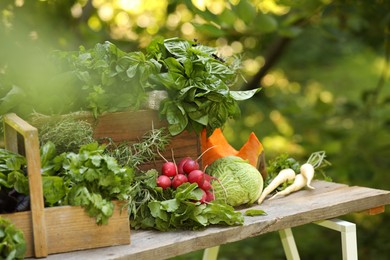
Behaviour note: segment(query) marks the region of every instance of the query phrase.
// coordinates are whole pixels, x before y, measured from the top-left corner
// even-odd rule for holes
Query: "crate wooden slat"
[[[360,212],[390,204],[390,191],[341,184],[322,181],[313,181],[314,190],[302,190],[288,196],[275,199],[271,201],[267,200],[261,205],[255,205],[250,208],[263,210],[268,214],[265,216],[245,217],[244,225],[229,227],[210,227],[201,231],[182,231],[170,232],[148,231],[132,231],[132,244],[128,246],[120,246],[113,248],[104,248],[49,256],[49,260],[64,259],[70,260],[83,259],[141,259],[145,260],[164,259],[194,251],[233,242],[279,230],[306,224],[321,220],[339,217],[351,213]],[[242,208],[242,213],[249,208]]]
[[[40,174],[41,168],[39,150],[39,142],[37,129],[33,127],[20,118],[15,114],[9,114],[4,116],[5,144],[6,149],[16,153],[20,153],[18,146],[18,134],[22,135],[24,140],[24,145],[25,151],[23,151],[27,160],[27,167],[29,184],[31,215],[32,233],[35,256],[40,257],[47,256],[47,239],[45,221],[43,195],[41,173]]]
[[[8,219],[23,231],[27,246],[26,256],[44,257],[49,254],[116,245],[130,244],[130,233],[129,218],[126,207],[122,212],[121,206],[122,202],[114,202],[115,206],[114,213],[107,225],[97,225],[94,218],[92,218],[85,213],[84,209],[80,207],[68,206],[47,208],[43,208],[42,185],[38,137],[36,129],[14,114],[8,114],[4,116],[6,148],[12,151],[24,154],[26,154],[31,202],[31,211],[21,212],[9,214],[0,214],[1,217]],[[24,151],[19,151],[18,138],[19,134],[23,136],[24,142],[23,146]]]

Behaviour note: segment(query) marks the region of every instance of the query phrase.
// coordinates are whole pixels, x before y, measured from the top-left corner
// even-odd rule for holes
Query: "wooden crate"
[[[169,126],[166,121],[160,119],[157,110],[148,109],[148,110],[129,111],[104,113],[96,118],[89,112],[82,112],[55,118],[38,118],[30,120],[31,124],[38,127],[44,124],[49,120],[59,120],[63,117],[69,116],[78,120],[83,120],[89,122],[93,127],[93,137],[97,140],[106,138],[110,138],[116,143],[127,142],[130,144],[137,142],[141,139],[144,134],[152,129],[156,129]],[[188,156],[196,159],[201,153],[200,137],[194,132],[184,131],[178,135],[171,137],[170,143],[162,153],[165,158],[172,161],[172,149],[174,154],[174,158],[176,162],[183,158]],[[144,170],[153,168],[160,170],[164,160],[158,156],[156,159],[150,162],[143,164],[140,168]]]
[[[126,208],[122,212],[120,202],[115,202],[115,210],[107,225],[97,225],[94,218],[89,217],[83,208],[70,206],[48,208],[44,208],[43,196],[39,147],[38,130],[14,114],[6,114],[4,118],[5,144],[6,149],[26,155],[31,204],[31,211],[0,215],[2,217],[8,219],[23,231],[27,245],[26,257],[34,256],[37,257],[44,257],[50,254],[102,247],[115,245],[130,244],[130,232],[129,219]],[[22,145],[19,141],[23,141]],[[22,146],[24,150],[20,150]]]

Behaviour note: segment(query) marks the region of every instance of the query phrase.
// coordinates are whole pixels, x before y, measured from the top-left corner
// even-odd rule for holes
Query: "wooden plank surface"
[[[131,245],[116,246],[48,256],[48,259],[144,259],[164,259],[194,251],[237,241],[286,228],[293,227],[313,222],[342,216],[350,213],[363,211],[381,206],[390,204],[390,191],[359,187],[321,181],[314,181],[315,190],[303,190],[288,196],[265,201],[262,205],[255,205],[249,208],[262,209],[266,212],[267,216],[245,217],[244,225],[229,227],[209,227],[201,231],[182,231],[170,232],[148,231],[131,231]],[[249,207],[240,209],[243,213]]]

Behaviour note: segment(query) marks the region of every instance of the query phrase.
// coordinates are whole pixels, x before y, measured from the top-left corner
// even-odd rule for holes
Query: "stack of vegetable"
[[[168,161],[164,158],[166,162],[162,166],[161,174],[157,179],[157,186],[158,186],[164,189],[171,188],[176,189],[180,186],[186,183],[196,183],[199,190],[202,194],[201,200],[197,200],[202,203],[211,202],[214,198],[213,188],[211,185],[211,176],[207,174],[203,171],[200,168],[198,161],[201,156],[195,160],[190,157],[186,157],[182,158],[178,164]]]
[[[66,126],[73,124],[72,128],[46,128],[41,145],[41,159],[45,206],[80,205],[100,224],[106,223],[113,212],[112,200],[127,201],[132,228],[151,228],[163,231],[178,229],[200,229],[212,224],[235,225],[244,223],[243,215],[235,207],[260,203],[274,190],[278,190],[274,197],[285,195],[304,187],[312,188],[311,181],[314,176],[314,170],[324,162],[324,154],[317,153],[298,169],[298,164],[288,159],[265,169],[263,146],[254,133],[250,134],[246,143],[238,150],[234,149],[224,137],[221,128],[229,118],[237,118],[240,112],[237,102],[251,97],[260,90],[236,91],[231,90],[238,77],[239,60],[218,57],[215,49],[198,43],[177,38],[163,40],[159,38],[152,42],[145,52],[124,52],[111,43],[98,44],[91,50],[80,48],[80,52],[58,52],[56,56],[61,65],[62,72],[57,79],[63,77],[79,86],[78,97],[87,101],[87,106],[95,116],[106,111],[117,111],[127,109],[140,109],[150,91],[161,90],[167,92],[159,108],[160,116],[168,122],[168,130],[170,137],[177,135],[186,130],[195,131],[201,138],[202,156],[196,159],[184,157],[178,162],[166,160],[160,172],[156,169],[142,171],[137,166],[145,160],[153,160],[169,141],[160,129],[153,129],[151,138],[141,138],[139,144],[125,145],[111,143],[100,145],[88,135],[85,139],[76,133],[90,135],[92,131],[87,126],[79,127],[75,121],[68,121]],[[7,160],[0,157],[0,190],[9,200],[12,193],[28,197],[28,185],[24,157],[0,151],[0,156],[6,156]],[[16,212],[21,203],[14,197],[12,203],[0,208]],[[65,130],[69,139],[63,140]],[[61,144],[60,154],[55,150]],[[54,138],[53,133],[61,135]],[[276,170],[281,173],[276,177]]]
[[[315,189],[311,184],[312,179],[313,180],[316,169],[322,172],[325,179],[330,179],[319,169],[329,165],[330,163],[325,159],[326,155],[324,151],[320,151],[311,154],[307,162],[301,165],[294,159],[285,154],[274,159],[270,164],[268,168],[269,177],[267,180],[268,183],[262,194],[258,200],[258,204],[261,204],[268,195],[275,191],[277,191],[270,199],[280,196],[286,196],[294,192],[304,188]]]
[[[58,85],[62,84],[68,86],[70,81],[78,88],[70,90],[69,96],[74,96],[73,103],[81,102],[79,109],[90,110],[96,116],[104,112],[110,112],[128,110],[136,110],[143,108],[149,92],[156,90],[163,90],[168,94],[159,107],[160,116],[169,123],[168,130],[173,136],[187,130],[199,133],[205,128],[210,135],[215,128],[222,127],[229,118],[238,118],[241,112],[237,102],[251,98],[259,89],[245,91],[231,90],[239,77],[240,61],[237,57],[222,58],[217,55],[217,49],[194,41],[177,38],[164,39],[156,37],[144,51],[125,52],[110,42],[98,43],[91,49],[80,48],[79,52],[73,51],[57,52],[52,56],[59,66],[59,73],[52,79]],[[59,109],[55,107],[53,111]]]

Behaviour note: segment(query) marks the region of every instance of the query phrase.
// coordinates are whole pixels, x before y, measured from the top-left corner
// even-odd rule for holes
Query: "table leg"
[[[291,228],[285,228],[287,229],[279,230],[279,233],[283,247],[287,260],[299,260],[300,258],[296,245],[293,234]]]
[[[330,229],[332,229],[341,232],[342,248],[343,260],[358,260],[357,247],[356,225],[350,222],[338,219],[332,219],[330,220],[326,220],[320,221],[313,223]]]
[[[202,260],[216,260],[218,255],[219,247],[220,246],[214,246],[216,247],[206,248],[204,251]]]

